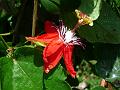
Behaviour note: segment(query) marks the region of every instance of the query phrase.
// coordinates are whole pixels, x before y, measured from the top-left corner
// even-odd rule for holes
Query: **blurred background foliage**
[[[77,18],[74,10],[77,9],[85,13],[91,17],[94,21],[94,25],[91,27],[87,25],[79,27],[76,33],[78,37],[80,37],[83,41],[86,46],[84,50],[76,46],[74,50],[74,66],[77,72],[77,78],[74,79],[67,75],[62,61],[52,72],[47,75],[43,72],[42,68],[43,64],[42,59],[42,53],[43,47],[35,47],[32,45],[27,45],[30,43],[26,43],[25,36],[32,36],[32,21],[34,4],[34,0],[0,0],[0,90],[47,90],[57,90],[55,89],[62,90],[72,90],[70,89],[77,90],[120,90],[120,0],[39,0],[37,7],[37,20],[35,32],[37,36],[38,35],[44,33],[44,20],[50,20],[58,24],[58,22],[61,18],[63,20],[66,26],[72,29],[75,25],[77,21]],[[100,81],[104,79],[108,83],[105,87],[100,86]]]

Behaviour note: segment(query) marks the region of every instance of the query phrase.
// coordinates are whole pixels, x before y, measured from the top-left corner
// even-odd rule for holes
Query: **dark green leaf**
[[[61,0],[60,5],[61,12],[64,13],[74,12],[76,8],[77,9],[81,4],[81,0]]]
[[[115,61],[116,61],[118,50],[118,46],[117,45],[105,44],[99,44],[101,45],[96,45],[95,48],[95,54],[97,62],[97,64],[95,66],[96,71],[98,75],[99,75],[103,78],[105,78],[109,76],[109,74],[111,71]]]
[[[79,31],[78,31],[80,36],[84,38],[90,42],[101,42],[106,43],[119,44],[120,42],[120,38],[119,40],[120,36],[120,19],[117,15],[107,3],[103,2],[101,12],[100,10],[100,15],[98,19],[95,21],[94,20],[94,24],[93,27],[85,26],[81,27]]]
[[[56,14],[60,13],[60,7],[59,9],[60,1],[61,0],[41,0],[41,4],[42,4],[44,8],[45,6],[45,8],[48,12]]]

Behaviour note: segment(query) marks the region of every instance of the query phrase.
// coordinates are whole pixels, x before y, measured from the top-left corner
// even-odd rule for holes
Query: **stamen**
[[[79,45],[83,47],[81,41],[80,43],[80,38],[77,38],[75,35],[75,31],[79,26],[79,21],[74,28],[74,29],[71,30],[64,26],[63,23],[64,22],[61,22],[59,27],[57,31],[58,31],[59,36],[60,40],[61,40],[67,45]],[[81,20],[81,22],[82,22],[82,21]]]

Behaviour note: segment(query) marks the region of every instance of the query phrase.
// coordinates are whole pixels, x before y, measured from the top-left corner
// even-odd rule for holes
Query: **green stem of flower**
[[[33,16],[32,29],[32,36],[35,36],[35,30],[36,26],[37,14],[38,2],[38,0],[34,0],[34,5]]]
[[[0,38],[2,42],[6,48],[7,49],[10,47],[8,45],[2,36],[0,34]]]

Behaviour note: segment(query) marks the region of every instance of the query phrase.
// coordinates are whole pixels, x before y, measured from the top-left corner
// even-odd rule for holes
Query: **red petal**
[[[58,39],[59,38],[58,33],[46,33],[48,34],[43,34],[39,36],[35,37],[26,37],[27,40],[33,42],[43,42],[48,44],[49,43],[54,39]]]
[[[45,53],[46,57],[47,57],[55,53],[63,44],[64,43],[60,40],[58,39],[54,39],[56,40],[51,41],[48,45],[45,50],[46,50]]]
[[[57,46],[57,50],[53,50],[55,49],[51,50],[55,53],[53,53],[49,56],[46,56],[47,49],[46,48],[48,47],[45,48],[43,52],[44,66],[45,72],[47,73],[58,64],[63,54],[63,51],[64,45],[63,45],[58,48]]]
[[[54,54],[59,51],[57,50],[63,46],[63,43],[58,39],[55,40],[51,41],[52,42],[48,44],[47,47],[44,48],[43,54],[43,58],[45,62],[48,62],[46,58],[52,55],[53,54]],[[61,49],[61,51],[62,51],[62,50]]]
[[[66,46],[64,49],[63,56],[64,54],[64,60],[67,70],[74,79],[76,75],[76,73],[73,66],[72,59],[72,53],[74,46],[73,45],[68,45],[70,46]]]
[[[44,28],[45,28],[45,32],[48,33],[52,33],[57,32],[57,27],[50,21],[45,21]]]

